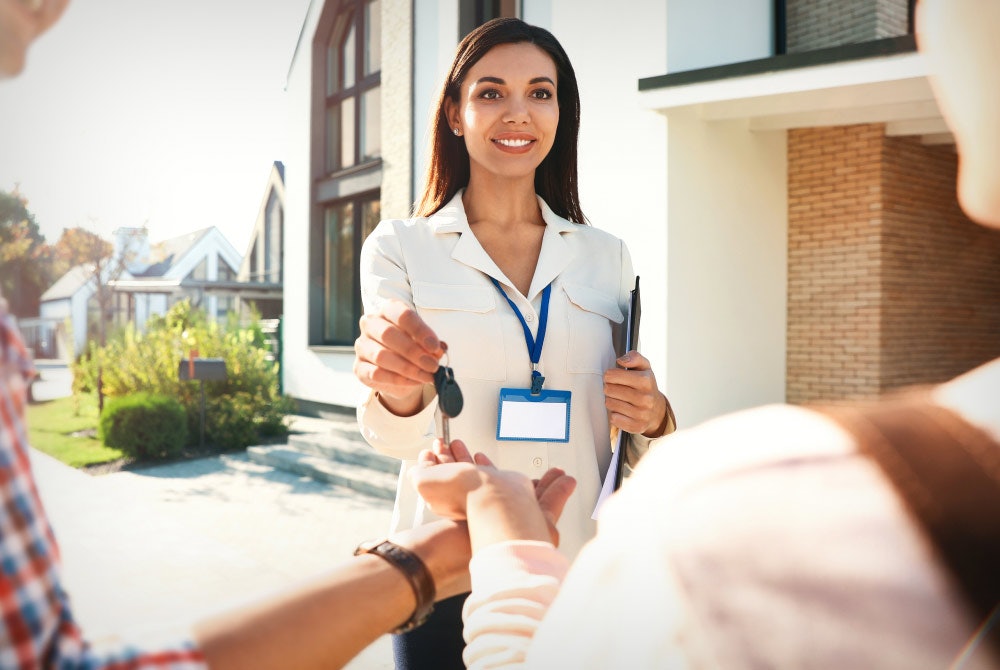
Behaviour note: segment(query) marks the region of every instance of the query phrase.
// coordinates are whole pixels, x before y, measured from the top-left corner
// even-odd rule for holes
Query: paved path
[[[118,634],[127,639],[153,641],[162,633],[181,628],[200,618],[275,592],[350,557],[357,542],[385,533],[390,521],[392,503],[248,462],[244,455],[225,456],[101,476],[86,475],[39,452],[32,452],[32,461],[43,500],[63,551],[64,574],[75,611],[89,637],[99,640]],[[390,640],[383,636],[349,665],[350,670],[380,670],[392,668]],[[294,429],[323,430],[323,422],[303,419]]]

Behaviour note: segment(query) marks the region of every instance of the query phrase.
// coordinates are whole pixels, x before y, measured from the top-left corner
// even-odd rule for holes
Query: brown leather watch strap
[[[415,553],[388,540],[369,542],[360,544],[355,551],[355,556],[367,553],[378,555],[402,572],[408,580],[414,592],[416,603],[414,611],[410,618],[398,628],[392,631],[393,634],[403,633],[413,629],[425,622],[433,610],[436,594],[436,589],[432,576],[424,563]]]

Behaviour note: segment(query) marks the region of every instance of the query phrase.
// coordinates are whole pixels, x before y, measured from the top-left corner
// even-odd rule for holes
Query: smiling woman
[[[370,390],[357,409],[362,432],[374,449],[405,461],[394,514],[394,530],[420,525],[432,516],[406,479],[421,449],[429,448],[436,432],[438,400],[431,382],[447,343],[448,360],[466,401],[461,415],[450,419],[450,432],[501,467],[537,479],[552,466],[561,469],[579,482],[560,522],[561,550],[571,558],[595,532],[592,512],[611,457],[610,426],[651,437],[672,431],[666,397],[659,391],[648,361],[636,352],[617,360],[615,344],[622,342],[624,313],[636,278],[624,242],[585,223],[577,188],[577,146],[581,102],[573,67],[558,40],[546,30],[509,18],[489,21],[470,33],[459,46],[432,118],[429,169],[413,220],[382,220],[362,247],[360,273],[365,312],[356,346],[355,374]],[[394,638],[397,668],[462,668],[461,597],[440,604],[426,625]],[[545,415],[544,427],[522,417]]]

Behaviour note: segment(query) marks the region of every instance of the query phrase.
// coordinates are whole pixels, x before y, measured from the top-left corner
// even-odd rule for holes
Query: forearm
[[[493,544],[510,540],[551,541],[548,524],[530,488],[531,484],[525,477],[523,483],[505,478],[501,480],[489,479],[482,485],[469,493],[466,503],[466,512],[472,549],[474,554]]]
[[[196,635],[211,668],[254,670],[294,668],[339,668],[379,637],[408,621],[416,608],[416,597],[409,580],[401,571],[379,556],[364,554],[342,564],[328,575],[295,591],[248,609],[207,622],[196,629]],[[464,524],[436,522],[398,534],[392,540],[419,556],[430,572],[437,590],[437,600],[468,591],[467,565],[471,554]]]
[[[511,541],[491,545],[477,552],[470,566],[473,583],[473,590],[466,604],[464,620],[467,645],[464,658],[469,668],[519,667],[525,662],[535,634],[557,594],[569,564],[567,559],[548,542],[524,541]]]
[[[405,576],[390,564],[375,555],[364,555],[354,559],[321,580],[280,598],[207,622],[196,629],[196,636],[211,668],[223,670],[310,668],[339,668],[381,635],[406,621],[415,607],[415,596]]]

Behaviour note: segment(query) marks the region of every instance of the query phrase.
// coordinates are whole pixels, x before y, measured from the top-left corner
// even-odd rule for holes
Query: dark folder
[[[620,357],[629,351],[637,350],[638,342],[638,335],[641,313],[641,305],[639,283],[639,277],[636,276],[634,288],[631,292],[631,296],[626,330],[625,351],[618,352]],[[619,490],[624,476],[626,456],[631,434],[623,431],[618,448],[624,450],[618,455],[614,484],[614,490]]]

